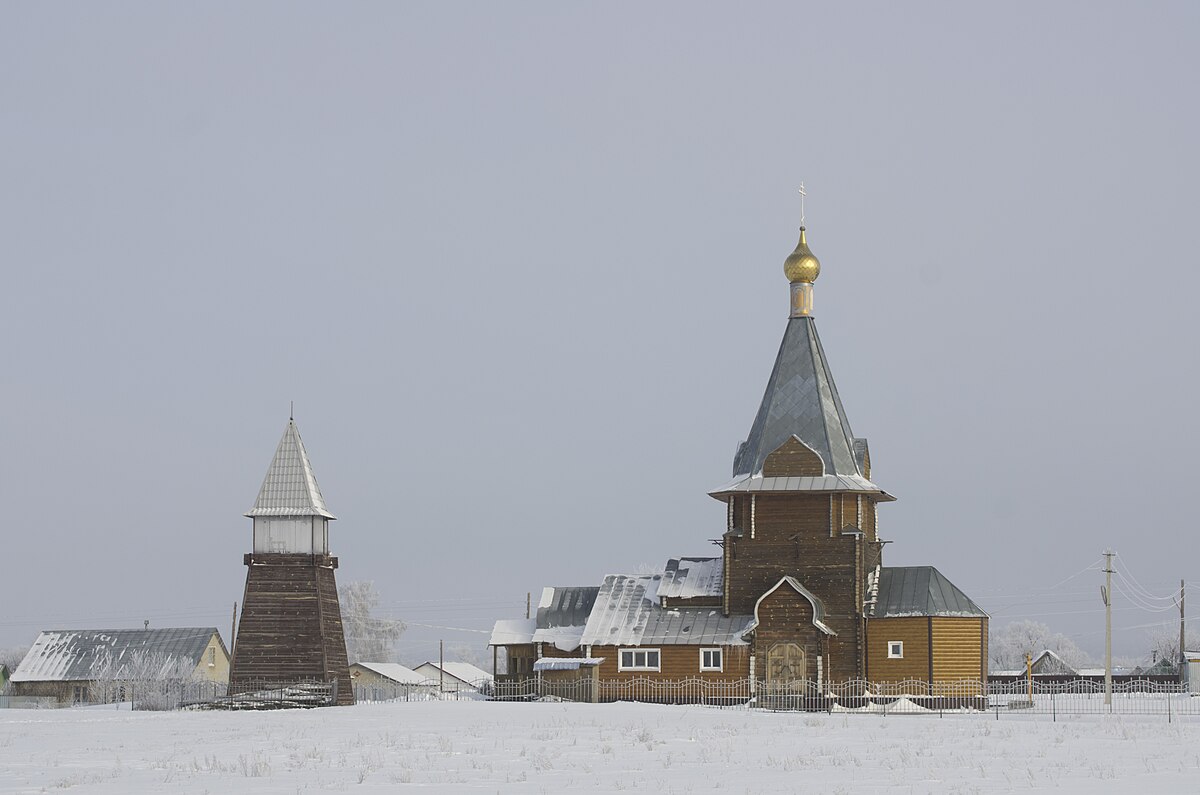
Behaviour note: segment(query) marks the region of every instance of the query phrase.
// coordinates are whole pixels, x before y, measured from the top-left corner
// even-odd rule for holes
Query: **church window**
[[[660,649],[621,649],[619,655],[619,671],[660,671]]]
[[[898,659],[903,658],[903,641],[889,641],[887,645],[889,659]]]
[[[723,660],[722,649],[718,648],[706,648],[700,650],[700,670],[719,672],[723,670]]]
[[[215,648],[211,646],[208,650],[208,667],[214,667],[216,662],[215,657]]]

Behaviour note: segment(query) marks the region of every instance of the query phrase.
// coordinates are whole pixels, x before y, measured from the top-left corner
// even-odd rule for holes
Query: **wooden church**
[[[294,419],[289,420],[252,509],[245,515],[253,520],[253,551],[243,557],[248,569],[242,610],[230,666],[230,693],[238,693],[276,685],[307,682],[336,682],[336,704],[345,705],[354,703],[335,576],[338,559],[329,553],[329,522],[337,518],[327,509]]]
[[[601,680],[634,677],[731,679],[749,677],[770,683],[919,680],[930,684],[986,679],[987,614],[933,567],[885,567],[877,517],[879,506],[895,499],[874,483],[867,440],[854,435],[837,390],[813,319],[813,286],[821,269],[801,226],[799,243],[783,264],[790,286],[790,317],[758,411],[733,460],[733,479],[709,493],[727,506],[721,557],[671,559],[658,576],[609,575],[599,587],[546,588],[535,617],[496,622],[491,645],[505,648],[510,676],[536,670],[561,670],[569,658],[598,668]]]

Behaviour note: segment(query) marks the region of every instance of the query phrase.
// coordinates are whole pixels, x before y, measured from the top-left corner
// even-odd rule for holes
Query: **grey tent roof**
[[[790,318],[761,404],[746,441],[740,446],[734,460],[733,473],[735,477],[761,474],[766,457],[794,435],[821,457],[827,475],[862,476],[856,461],[854,436],[839,397],[812,316]]]
[[[120,678],[120,666],[131,663],[139,655],[153,654],[184,661],[193,665],[199,664],[210,640],[217,631],[214,627],[100,630],[54,630],[41,632],[13,675],[11,681],[81,681],[95,678],[99,667],[110,661],[115,678]]]
[[[985,612],[935,568],[931,566],[915,566],[911,567],[884,567],[880,568],[877,596],[870,615],[875,618],[925,616],[968,617],[987,617]]]
[[[266,475],[254,506],[245,515],[249,517],[276,516],[318,516],[330,519],[336,518],[326,507],[310,462],[294,420],[289,420]]]

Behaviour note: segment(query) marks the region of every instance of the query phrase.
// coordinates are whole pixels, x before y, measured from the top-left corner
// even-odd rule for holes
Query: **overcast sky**
[[[339,581],[375,580],[389,613],[414,624],[399,650],[411,664],[436,654],[436,639],[483,646],[485,635],[416,625],[477,629],[523,614],[526,593],[661,565],[669,556],[715,554],[726,513],[706,492],[725,482],[760,401],[788,314],[782,260],[795,246],[803,179],[810,244],[823,263],[814,314],[854,432],[870,439],[874,481],[900,499],[879,511],[887,565],[933,564],[991,613],[994,627],[1022,617],[1041,619],[1097,655],[1103,648],[1099,555],[1109,545],[1119,553],[1116,651],[1133,656],[1147,648],[1144,625],[1173,620],[1170,592],[1188,577],[1200,606],[1193,510],[1197,368],[1200,7],[1194,3],[778,4],[631,3],[67,4],[0,4],[0,331],[2,335],[0,647],[27,644],[48,628],[216,625],[226,637],[251,541],[250,508],[287,419],[290,400],[330,510]],[[1153,613],[1129,607],[1137,586],[1167,609]]]

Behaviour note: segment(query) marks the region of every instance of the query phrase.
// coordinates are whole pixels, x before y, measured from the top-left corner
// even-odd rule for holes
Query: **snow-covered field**
[[[801,714],[633,704],[504,703],[463,701],[366,704],[345,708],[249,713],[119,711],[111,707],[46,711],[0,710],[0,792],[205,793],[389,792],[418,787],[425,792],[653,792],[658,794],[704,792],[756,793],[993,792],[1053,790],[1060,793],[1200,793],[1200,718],[1178,721],[1146,716],[1060,717],[1056,724],[1045,715],[934,715],[906,716]]]

